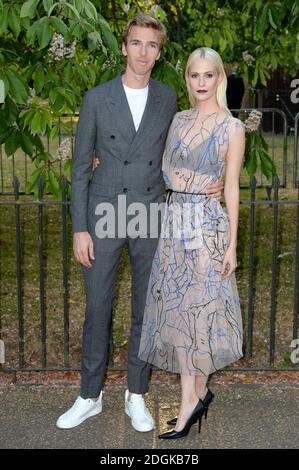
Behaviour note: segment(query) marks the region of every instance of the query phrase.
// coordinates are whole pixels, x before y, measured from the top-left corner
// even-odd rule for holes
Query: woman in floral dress
[[[240,120],[233,117],[227,108],[225,93],[227,83],[222,61],[218,53],[210,48],[203,47],[194,51],[188,59],[185,76],[192,108],[176,114],[169,131],[163,158],[163,174],[169,190],[161,235],[153,263],[148,289],[139,353],[140,358],[162,369],[181,374],[182,397],[178,418],[170,421],[176,427],[171,431],[161,434],[159,438],[172,439],[185,436],[196,421],[200,423],[214,395],[206,386],[209,375],[242,357],[242,322],[238,292],[235,278],[238,218],[239,212],[239,180],[245,145],[244,126]],[[226,205],[225,210],[218,200],[210,198],[205,192],[206,186],[225,176],[224,194]]]

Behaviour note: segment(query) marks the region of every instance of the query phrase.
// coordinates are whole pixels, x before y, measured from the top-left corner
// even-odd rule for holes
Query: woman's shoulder
[[[189,109],[177,112],[174,117],[175,117],[175,119],[187,120],[193,118],[194,112],[194,108],[191,108]]]
[[[231,115],[230,115],[228,119],[229,125],[229,127],[232,132],[235,131],[239,131],[237,130],[243,131],[245,130],[245,126],[243,122],[239,119]]]

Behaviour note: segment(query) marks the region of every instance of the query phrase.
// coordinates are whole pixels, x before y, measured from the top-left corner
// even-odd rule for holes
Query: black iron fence
[[[61,201],[55,201],[49,196],[43,196],[43,181],[39,179],[39,192],[37,200],[30,196],[20,196],[20,182],[15,175],[10,196],[0,199],[0,207],[2,258],[0,269],[3,284],[5,281],[5,275],[15,277],[15,284],[7,287],[4,294],[8,295],[10,290],[17,295],[16,311],[11,313],[12,320],[7,312],[8,303],[3,296],[0,307],[0,336],[2,343],[6,348],[7,359],[2,366],[3,371],[34,370],[76,370],[80,369],[79,353],[75,362],[71,359],[70,342],[80,350],[81,337],[78,333],[74,339],[70,333],[70,316],[72,316],[72,304],[70,304],[70,286],[73,282],[74,273],[70,273],[70,259],[72,255],[69,204],[66,194],[66,180],[61,178],[62,197]],[[244,328],[244,358],[232,369],[239,370],[298,369],[298,361],[289,359],[292,351],[291,341],[298,339],[299,279],[299,187],[297,180],[298,194],[292,199],[285,199],[280,196],[281,186],[279,178],[275,176],[272,186],[272,197],[263,199],[258,191],[256,177],[249,181],[250,199],[241,199],[240,210],[240,256],[242,260],[242,280],[237,269],[237,275],[242,305]],[[63,341],[53,346],[49,345],[49,336],[47,327],[52,315],[45,285],[45,237],[47,228],[45,226],[45,211],[50,207],[55,208],[55,225],[57,229],[57,238],[53,250],[61,250],[59,261],[53,269],[58,275],[53,277],[52,283],[62,283],[62,307],[60,316],[63,321]],[[35,255],[38,260],[37,270],[38,274],[34,286],[38,298],[35,305],[34,335],[38,343],[35,360],[29,366],[26,357],[26,330],[30,328],[30,316],[24,307],[24,298],[27,288],[24,281],[24,241],[28,224],[33,224],[37,231],[37,241],[34,247]],[[112,330],[111,341],[110,368],[125,369],[125,364],[113,364],[114,334]],[[287,252],[283,253],[281,238],[282,234],[290,235],[287,245]],[[278,330],[285,335],[277,349],[277,338]],[[277,308],[278,297],[285,303],[278,315]],[[8,263],[13,256],[15,259],[14,266],[9,269],[2,263]],[[24,214],[25,208],[29,208],[33,219],[28,222],[28,215]],[[12,329],[10,321],[15,321],[14,339],[10,338]],[[61,353],[63,348],[63,357],[55,363],[55,356]],[[269,253],[263,262],[258,261],[268,249]],[[257,301],[257,292],[260,283],[262,287]],[[259,241],[257,241],[257,226],[259,226]],[[259,245],[261,239],[263,244],[262,250]],[[49,364],[48,357],[50,353],[52,358]],[[268,276],[266,283],[262,276]],[[286,258],[290,261],[282,263]],[[55,326],[51,334],[55,333]],[[265,274],[260,275],[259,270]]]

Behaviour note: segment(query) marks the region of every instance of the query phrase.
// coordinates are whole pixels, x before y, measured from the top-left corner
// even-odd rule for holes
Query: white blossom
[[[56,33],[54,33],[50,44],[49,51],[48,51],[51,58],[51,62],[58,62],[64,57],[68,59],[72,58],[75,56],[77,41],[76,39],[73,39],[72,43],[68,46],[65,47],[64,43],[64,39],[63,35]]]
[[[27,103],[30,104],[34,101],[33,100],[36,96],[35,90],[33,88],[29,87],[29,96],[27,100]]]
[[[181,62],[182,61],[178,60],[175,66],[175,68],[178,73],[182,73],[183,71],[182,67]]]
[[[65,138],[61,143],[57,151],[56,158],[57,160],[66,161],[71,154],[72,147],[72,143],[71,138]]]
[[[110,57],[102,64],[101,69],[103,71],[107,69],[114,69],[116,67],[117,63],[115,57],[113,53],[111,53]]]
[[[260,111],[256,110],[252,110],[247,118],[244,123],[245,127],[245,130],[248,132],[252,132],[257,131],[259,127],[261,122],[262,114]]]
[[[222,18],[224,16],[224,12],[221,8],[217,8],[216,13],[216,17],[218,18]]]
[[[249,51],[244,51],[242,55],[243,55],[243,59],[247,65],[252,65],[255,59],[252,55],[247,52]]]
[[[155,5],[151,7],[150,14],[154,16],[155,16],[157,12],[161,9],[159,5]]]
[[[124,4],[122,8],[125,13],[127,14],[129,12],[130,8],[130,4]]]
[[[51,61],[56,62],[58,62],[63,58],[64,54],[64,39],[63,35],[56,33],[54,33],[50,44],[49,50],[50,58],[51,56]]]
[[[75,38],[70,45],[70,46],[65,48],[64,51],[64,56],[68,59],[73,58],[75,55],[77,42],[76,38]]]

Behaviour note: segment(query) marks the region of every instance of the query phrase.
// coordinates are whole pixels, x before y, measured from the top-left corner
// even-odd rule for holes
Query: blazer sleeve
[[[92,170],[92,161],[96,138],[96,120],[94,102],[94,98],[91,94],[87,92],[84,97],[80,112],[79,120],[76,133],[76,139],[71,181],[71,186],[72,194],[71,205],[73,232],[79,232],[88,231],[87,218],[88,188]]]

